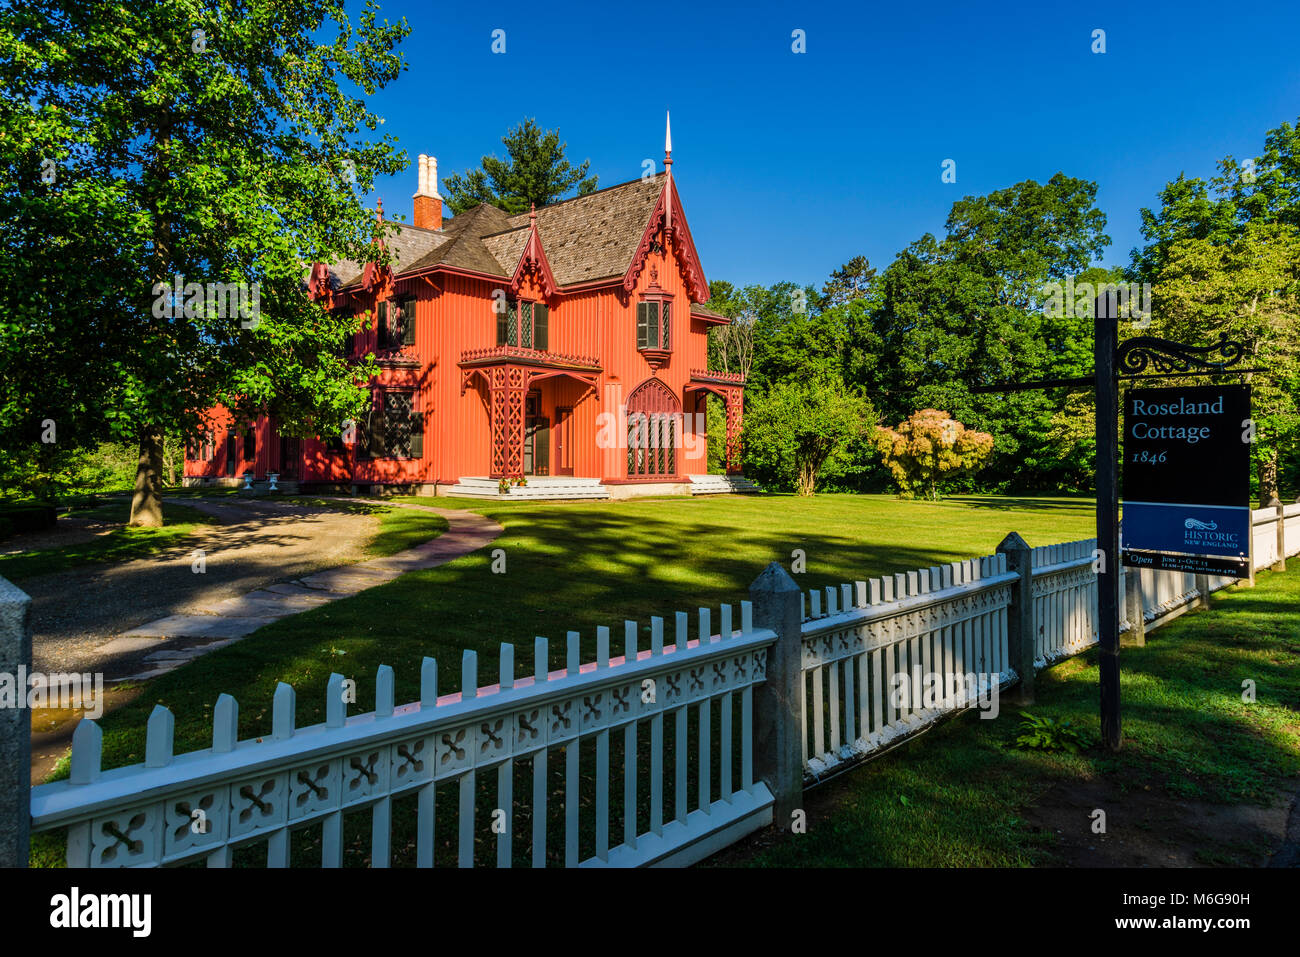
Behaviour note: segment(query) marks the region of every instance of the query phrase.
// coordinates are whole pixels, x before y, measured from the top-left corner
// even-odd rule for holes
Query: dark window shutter
[[[496,320],[496,344],[499,346],[507,344],[508,324],[508,315],[509,305],[507,301],[503,299],[493,298],[492,306]],[[499,309],[499,305],[505,307]]]
[[[537,303],[534,308],[534,347],[539,350],[545,351],[549,348],[548,337],[549,307],[542,303]]]
[[[525,348],[533,348],[533,330],[534,302],[525,301],[520,304],[520,345]]]
[[[415,397],[412,393],[411,423],[410,430],[410,454],[412,458],[423,459],[424,418],[423,414],[417,410]]]
[[[670,340],[671,316],[671,302],[664,302],[662,305],[662,349],[667,350],[671,349]]]
[[[378,317],[376,343],[377,350],[383,350],[387,348],[388,338],[388,328],[390,316],[390,303],[386,301],[378,304],[377,309]]]
[[[402,301],[402,345],[415,345],[416,317],[416,300],[411,296]]]
[[[648,348],[648,303],[640,301],[637,305],[637,348],[640,349]]]
[[[244,459],[251,461],[256,458],[256,433],[254,429],[250,428],[244,433]]]
[[[354,431],[356,454],[359,459],[369,458],[369,428],[370,410],[368,406],[355,421]]]
[[[384,394],[379,390],[372,394],[370,407],[363,417],[364,427],[358,427],[359,447],[367,458],[380,458],[385,456],[385,415]]]

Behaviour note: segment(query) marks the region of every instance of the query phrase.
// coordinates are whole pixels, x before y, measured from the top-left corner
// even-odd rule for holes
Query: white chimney
[[[437,188],[437,158],[426,154],[420,154],[418,166],[418,188],[414,196],[418,197],[423,196],[440,199]]]

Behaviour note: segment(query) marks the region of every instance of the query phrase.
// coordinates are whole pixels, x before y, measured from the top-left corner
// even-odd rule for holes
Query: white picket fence
[[[664,619],[651,618],[649,650],[638,649],[638,624],[625,622],[623,656],[611,658],[609,628],[598,628],[596,661],[581,664],[579,634],[568,632],[566,668],[548,672],[548,639],[535,639],[533,675],[517,677],[513,645],[501,645],[499,682],[480,687],[476,653],[463,653],[460,692],[438,696],[438,664],[429,657],[422,663],[419,701],[395,707],[393,670],[383,665],[376,676],[374,712],[347,716],[343,675],[329,677],[324,724],[295,728],[295,690],[282,682],[275,691],[270,735],[238,741],[238,703],[226,694],[215,703],[211,748],[174,755],[172,712],[158,705],[148,721],[144,763],[101,771],[101,732],[93,720],[81,720],[74,736],[69,780],[31,788],[31,831],[67,830],[67,862],[78,867],[154,866],[203,861],[210,867],[230,867],[235,849],[264,844],[267,866],[289,866],[291,831],[319,827],[322,867],[342,866],[344,813],[370,812],[370,866],[390,864],[393,799],[416,796],[416,864],[431,867],[435,856],[435,787],[456,786],[459,800],[443,813],[455,819],[457,865],[472,866],[485,823],[476,810],[480,776],[495,777],[495,864],[507,868],[520,852],[536,867],[547,865],[552,836],[566,866],[687,865],[773,821],[774,794],[755,774],[754,690],[765,681],[781,635],[753,625],[753,605],[745,601],[739,630],[732,628],[732,605],[721,605],[716,634],[709,609],[699,608],[693,638],[688,613],[676,612],[674,644],[664,645]],[[815,782],[899,743],[942,717],[976,705],[1018,679],[1008,647],[1009,619],[1021,578],[1001,553],[803,593],[798,635],[779,645],[792,674],[798,671],[804,782]],[[1097,641],[1094,539],[1031,549],[1029,555],[1035,668],[1042,668],[1085,650]],[[1143,620],[1154,628],[1199,597],[1195,575],[1142,569]],[[1255,510],[1252,560],[1257,570],[1276,563],[1278,510]],[[548,761],[564,760],[563,837],[548,827]],[[579,755],[584,743],[595,745],[594,806],[583,821]],[[1300,504],[1284,512],[1285,555],[1300,553]],[[622,839],[612,833],[611,795],[622,783]],[[516,763],[532,771],[531,796],[513,794]],[[609,743],[622,735],[623,774],[611,767]],[[515,833],[515,808],[529,806],[530,834]],[[665,760],[665,731],[673,735],[671,770]],[[584,856],[579,848],[594,832],[594,853]],[[648,739],[648,775],[637,770]],[[1140,579],[1128,569],[1122,578],[1126,590]],[[690,740],[687,715],[692,710],[697,734]],[[1231,580],[1211,577],[1210,591]]]
[[[1008,664],[1008,619],[1017,573],[1007,571],[1006,556],[999,554],[806,592],[803,597],[804,763],[809,783],[873,755],[951,713],[971,707],[995,685],[1004,688],[1019,678]],[[1033,548],[1031,554],[1035,669],[1042,669],[1086,650],[1098,642],[1095,538]],[[1195,574],[1127,568],[1121,571],[1120,631],[1129,631],[1127,591],[1140,581],[1144,623],[1153,629],[1200,597]],[[1277,510],[1254,510],[1252,566],[1258,571],[1277,562]],[[1300,505],[1285,506],[1286,556],[1300,553]],[[1211,593],[1236,580],[1210,575],[1206,580]]]
[[[501,645],[499,683],[480,688],[475,652],[464,652],[460,692],[439,697],[437,663],[424,658],[419,702],[394,707],[394,671],[385,665],[377,672],[375,712],[347,717],[343,675],[330,676],[324,724],[295,729],[295,690],[281,682],[274,695],[271,735],[237,741],[238,703],[222,694],[214,713],[212,748],[174,756],[172,712],[158,705],[148,721],[145,763],[101,771],[101,729],[83,719],[74,734],[70,779],[32,788],[32,831],[68,828],[67,863],[77,867],[158,866],[203,859],[211,867],[229,867],[233,848],[264,842],[268,867],[290,865],[290,831],[313,825],[321,828],[321,866],[342,866],[343,813],[370,809],[372,867],[389,865],[392,800],[407,793],[417,794],[417,864],[430,867],[434,861],[435,785],[459,782],[458,823],[458,864],[473,867],[476,836],[494,822],[475,821],[476,776],[496,773],[497,866],[510,867],[517,838],[530,840],[533,867],[547,862],[547,762],[552,750],[564,750],[564,863],[568,866],[626,866],[691,863],[771,821],[773,796],[753,772],[753,688],[765,678],[766,657],[776,632],[753,628],[751,604],[741,603],[741,630],[732,630],[732,606],[721,606],[719,633],[711,633],[709,609],[699,609],[697,636],[689,639],[688,615],[677,613],[675,642],[665,647],[662,618],[651,619],[651,649],[638,651],[636,622],[625,623],[625,654],[611,659],[608,628],[599,628],[597,661],[579,665],[579,634],[568,633],[567,668],[547,673],[547,639],[536,638],[534,675],[516,678],[512,645]],[[579,750],[593,738],[596,752],[594,821],[595,855],[579,861]],[[515,835],[512,785],[516,761],[532,763],[532,835]],[[623,735],[623,821],[621,840],[610,836],[610,737]],[[650,780],[637,780],[638,733],[645,724],[650,737]],[[720,714],[720,781],[712,784],[711,716]],[[664,765],[665,720],[676,738],[674,775]],[[637,807],[649,787],[649,829],[637,828]],[[696,709],[698,740],[687,742],[687,711]],[[666,818],[665,789],[675,785],[675,815]],[[696,801],[686,792],[690,774],[699,781]],[[733,698],[740,699],[739,728],[733,727]]]
[[[968,707],[978,695],[987,695],[994,681],[1001,687],[1017,678],[1007,663],[1007,614],[1016,573],[1008,572],[1005,555],[993,555],[830,588],[814,592],[807,595],[802,633],[804,760],[806,775],[817,779],[846,762],[853,762],[925,727],[946,713]]]
[[[1031,552],[1033,617],[1034,625],[1034,664],[1040,669],[1081,652],[1098,641],[1096,573],[1094,569],[1096,538],[1034,548]]]
[[[1252,511],[1252,543],[1254,566],[1256,570],[1273,565],[1279,558],[1278,524],[1279,516],[1277,508],[1263,508]],[[1283,506],[1284,554],[1287,558],[1300,552],[1300,502]]]

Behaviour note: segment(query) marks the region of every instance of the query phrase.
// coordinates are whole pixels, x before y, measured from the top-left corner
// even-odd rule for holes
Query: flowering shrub
[[[942,410],[922,409],[912,414],[895,429],[884,426],[877,427],[873,435],[873,442],[897,483],[902,497],[909,498],[918,496],[935,500],[939,499],[939,483],[946,477],[962,471],[974,471],[982,465],[992,451],[994,440],[990,434],[969,429]]]

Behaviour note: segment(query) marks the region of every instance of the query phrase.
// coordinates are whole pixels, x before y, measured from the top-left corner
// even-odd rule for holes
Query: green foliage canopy
[[[531,205],[544,206],[563,198],[572,190],[576,196],[587,195],[597,189],[597,177],[589,174],[590,161],[585,161],[575,167],[565,157],[567,144],[560,142],[558,130],[542,130],[532,117],[510,130],[502,139],[507,155],[505,160],[492,156],[482,156],[481,167],[444,177],[445,200],[453,213],[457,215],[480,204],[494,205],[513,215],[529,211]]]

